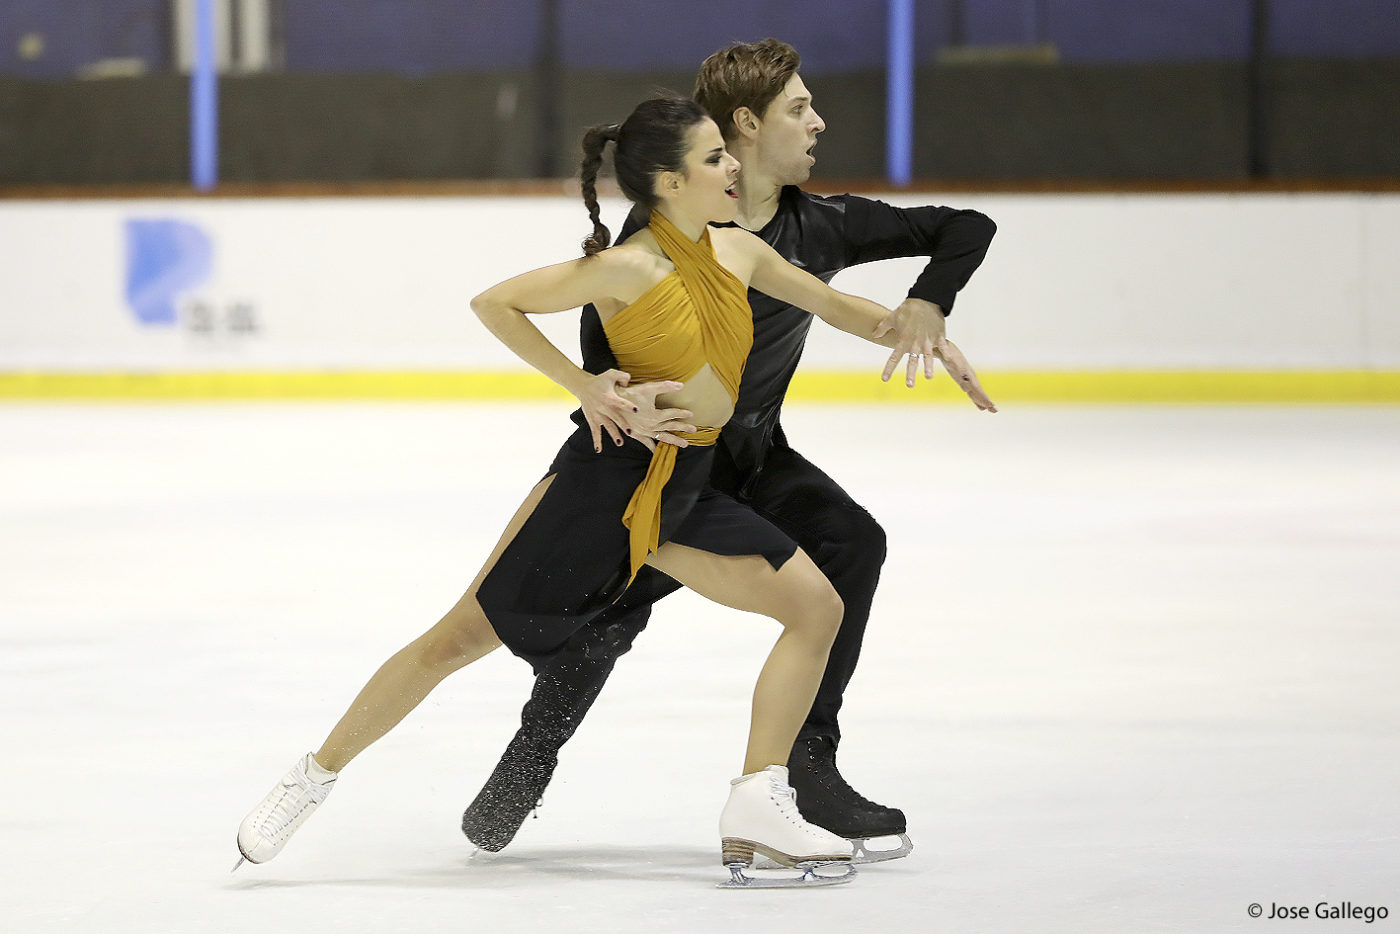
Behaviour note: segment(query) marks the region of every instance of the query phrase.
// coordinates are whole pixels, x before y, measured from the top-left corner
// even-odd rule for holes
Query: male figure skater
[[[817,137],[825,128],[798,73],[799,54],[788,44],[770,39],[731,46],[711,55],[701,66],[694,97],[717,121],[729,151],[741,162],[737,224],[759,235],[785,258],[826,281],[848,266],[896,257],[928,256],[929,262],[879,333],[894,329],[899,341],[882,374],[886,380],[907,356],[907,385],[914,386],[920,360],[929,379],[956,295],[981,263],[996,229],[992,220],[975,211],[936,207],[903,209],[852,195],[818,197],[796,187],[809,179]],[[912,850],[903,811],[873,803],[852,789],[836,768],[841,701],[856,664],[885,552],[885,534],[875,520],[829,477],[791,448],[779,422],[782,403],[799,361],[813,315],[750,290],[755,335],[733,416],[721,434],[711,484],[751,506],[793,538],[815,560],[844,601],[844,616],[816,700],[792,750],[787,767],[802,817],[855,843],[857,862],[902,857]],[[463,816],[462,830],[478,847],[495,852],[508,844],[542,795],[557,765],[557,755],[593,703],[616,662],[648,622],[652,603],[680,587],[675,581],[647,566],[621,600],[593,625],[585,628],[548,668],[539,671],[518,730],[489,779]],[[684,430],[689,412],[654,409],[654,399],[670,384],[619,384],[612,394],[582,408],[598,446],[604,429],[617,444],[629,434],[648,444],[677,442],[669,430]],[[585,369],[598,374],[617,367],[592,306],[584,309],[581,330]],[[961,385],[980,409],[996,411],[974,379]],[[871,838],[900,836],[897,848],[871,851]],[[620,240],[646,223],[630,217]]]

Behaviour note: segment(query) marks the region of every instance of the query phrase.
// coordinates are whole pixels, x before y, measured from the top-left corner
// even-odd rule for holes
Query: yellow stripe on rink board
[[[210,372],[105,373],[63,373],[41,372],[0,373],[0,399],[101,400],[299,400],[316,399],[415,400],[506,399],[521,400],[570,399],[570,394],[539,374],[526,371],[473,371],[451,372],[404,371],[300,371]]]
[[[1136,370],[1130,371],[1012,371],[980,373],[979,380],[995,403],[1160,403],[1164,404],[1245,403],[1400,403],[1400,371],[1161,371]],[[931,383],[920,376],[915,389],[906,387],[902,372],[885,384],[876,376],[850,372],[818,372],[796,375],[788,398],[835,402],[855,401],[958,402],[965,397],[940,368]]]
[[[572,397],[542,376],[528,371],[423,372],[419,371],[326,371],[67,373],[29,371],[0,373],[0,399],[97,401],[362,399],[367,400],[568,400]],[[991,371],[980,375],[985,389],[997,404],[1028,403],[1400,403],[1400,371],[1201,371]],[[882,384],[877,371],[799,371],[787,396],[791,401],[913,403],[963,403],[963,395],[940,369],[932,383],[921,378],[914,389],[905,388],[902,375]]]

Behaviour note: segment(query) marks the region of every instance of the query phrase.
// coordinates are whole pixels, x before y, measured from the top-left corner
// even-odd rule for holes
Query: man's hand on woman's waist
[[[582,411],[589,426],[595,451],[602,451],[602,433],[605,429],[616,445],[624,444],[624,436],[636,439],[650,451],[654,451],[657,442],[686,447],[689,443],[672,432],[693,432],[696,428],[688,422],[693,413],[683,408],[656,408],[656,397],[663,393],[678,392],[684,384],[677,381],[656,381],[630,385],[630,375],[620,370],[611,369],[593,377],[578,394]]]

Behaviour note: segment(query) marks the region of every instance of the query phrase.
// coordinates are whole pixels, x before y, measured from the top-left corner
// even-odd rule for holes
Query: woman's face
[[[693,126],[688,132],[688,148],[684,162],[685,172],[676,196],[683,200],[685,209],[710,221],[723,223],[733,221],[737,212],[737,197],[734,190],[740,168],[739,162],[726,151],[721,133],[713,120],[707,118]]]

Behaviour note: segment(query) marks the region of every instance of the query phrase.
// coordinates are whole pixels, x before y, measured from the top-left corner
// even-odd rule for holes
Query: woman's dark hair
[[[609,140],[615,143],[614,165],[619,186],[625,196],[635,204],[647,210],[654,208],[658,200],[653,188],[656,175],[668,171],[683,172],[687,148],[687,135],[690,129],[707,118],[705,111],[692,100],[681,98],[658,98],[641,103],[622,124],[598,125],[587,130],[582,141],[583,157],[580,173],[583,198],[594,226],[593,234],[582,242],[585,255],[591,256],[608,247],[612,235],[601,221],[596,192],[596,181],[602,162],[604,147]]]

